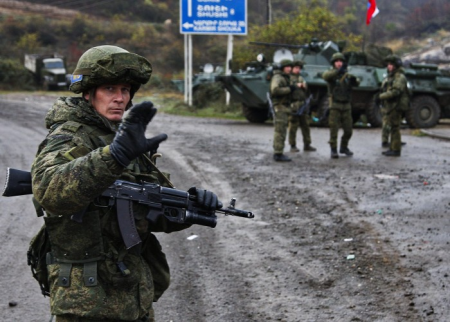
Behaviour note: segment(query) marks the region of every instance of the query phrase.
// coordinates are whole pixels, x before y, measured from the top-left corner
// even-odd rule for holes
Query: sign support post
[[[232,60],[233,42],[233,35],[247,35],[247,0],[180,0],[180,33],[185,34],[185,104],[187,101],[190,107],[192,104],[192,34],[228,35],[226,66],[226,75],[231,74],[230,65]],[[227,93],[227,105],[229,101],[229,93]]]

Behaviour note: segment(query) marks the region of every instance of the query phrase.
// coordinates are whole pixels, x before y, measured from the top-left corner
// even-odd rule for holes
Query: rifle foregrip
[[[32,194],[32,179],[30,171],[26,171],[10,168],[8,166],[6,180],[4,190],[2,196],[6,197],[23,195]]]

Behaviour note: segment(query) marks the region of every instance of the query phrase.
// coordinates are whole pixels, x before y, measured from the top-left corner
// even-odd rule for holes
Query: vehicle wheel
[[[382,116],[380,106],[375,103],[375,96],[373,96],[368,104],[366,108],[366,114],[367,122],[371,124],[371,127],[378,127],[382,126]]]
[[[316,115],[317,119],[318,117],[317,125],[320,126],[326,127],[328,126],[329,108],[329,99],[328,95],[324,95],[320,100],[317,108]]]
[[[409,125],[414,128],[429,128],[433,127],[438,123],[440,116],[440,107],[437,101],[431,96],[421,95],[422,96],[417,96],[412,99],[410,108],[406,113],[406,119]]]
[[[266,109],[257,108],[253,107],[246,106],[245,104],[242,104],[242,110],[245,117],[249,122],[254,123],[263,123],[267,120],[269,119],[268,110]]]

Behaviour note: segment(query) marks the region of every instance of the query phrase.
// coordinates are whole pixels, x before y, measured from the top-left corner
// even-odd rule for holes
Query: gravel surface
[[[234,121],[173,116],[159,113],[148,127],[148,137],[163,132],[170,138],[159,147],[163,157],[157,160],[161,170],[170,172],[177,189],[187,189],[193,185],[213,190],[225,204],[233,197],[237,199],[236,207],[254,212],[255,220],[220,215],[216,229],[199,226],[177,233],[158,235],[172,269],[172,286],[155,305],[157,321],[237,321],[447,321],[450,315],[449,296],[450,252],[448,179],[450,173],[448,169],[450,142],[423,136],[415,136],[406,128],[402,132],[405,145],[401,158],[385,158],[381,153],[379,129],[355,129],[350,147],[356,155],[332,160],[328,145],[328,128],[312,128],[312,140],[317,152],[288,153],[294,160],[289,163],[275,163],[272,159],[273,126],[269,123],[260,125]],[[48,298],[42,297],[26,263],[26,251],[30,240],[42,223],[42,219],[36,217],[29,196],[0,199],[0,266],[2,273],[0,303],[0,321],[49,321]],[[40,141],[45,137],[44,116],[55,97],[26,94],[0,95],[0,185],[4,184],[6,167],[29,169]]]

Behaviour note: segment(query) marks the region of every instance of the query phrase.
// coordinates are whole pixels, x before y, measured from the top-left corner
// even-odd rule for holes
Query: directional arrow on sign
[[[187,22],[182,25],[184,27],[182,28],[188,29],[189,28],[193,28],[194,26],[195,25]]]

